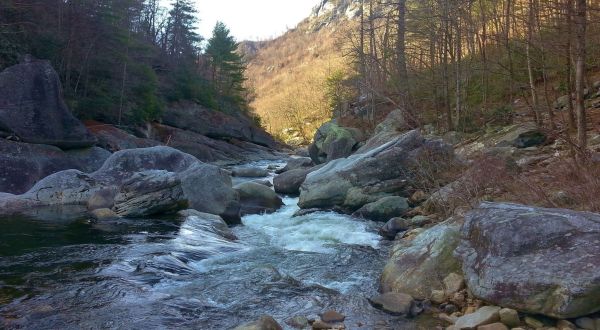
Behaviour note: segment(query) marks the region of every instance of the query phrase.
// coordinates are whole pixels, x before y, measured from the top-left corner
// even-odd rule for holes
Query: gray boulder
[[[287,162],[286,166],[282,168],[283,169],[277,171],[278,174],[285,173],[283,172],[299,169],[307,169],[312,167],[315,165],[313,161],[310,157],[300,157],[296,158],[292,158]]]
[[[272,213],[279,209],[283,204],[281,198],[270,188],[254,182],[245,182],[235,186],[234,189],[239,193],[240,207],[240,214],[242,215],[268,213]]]
[[[356,150],[359,142],[363,140],[362,133],[356,129],[339,126],[335,121],[331,121],[322,125],[315,134],[313,142],[309,147],[309,151],[310,157],[315,164],[321,164],[336,159],[348,157],[352,152]]]
[[[534,314],[541,314],[557,318],[573,318],[600,311],[600,215],[563,209],[547,209],[513,204],[483,203],[466,215],[461,234],[462,238],[457,254],[462,261],[467,285],[475,296],[495,304]]]
[[[105,161],[111,154],[107,151],[96,147],[63,151],[57,147],[46,145],[22,143],[5,140],[0,138],[0,191],[16,194],[22,194],[31,188],[40,180],[52,174],[63,170],[72,169],[76,169],[85,172],[92,172],[100,168]]]
[[[410,129],[410,127],[406,121],[402,110],[394,110],[388,114],[388,116],[379,124],[377,126],[374,133],[355,153],[364,153],[374,149],[386,143]]]
[[[211,214],[201,212],[191,209],[186,210],[182,210],[177,213],[180,217],[187,218],[194,218],[195,221],[194,224],[196,228],[201,227],[203,231],[212,233],[218,236],[220,236],[232,241],[237,240],[236,236],[228,226],[226,222],[219,216]]]
[[[183,208],[190,207],[202,212],[222,215],[234,221],[239,221],[239,207],[238,194],[232,187],[231,178],[227,172],[215,166],[203,163],[192,156],[168,147],[152,147],[154,148],[124,150],[113,154],[98,171],[88,174],[75,170],[60,171],[43,179],[27,192],[21,195],[0,195],[0,215],[24,214],[30,207],[65,206],[69,205],[87,207],[91,210],[111,207],[117,214],[128,216],[145,216],[158,213],[173,212]]]
[[[51,65],[49,61],[35,60],[28,59],[24,62],[10,67],[0,73],[0,137],[15,136],[22,141],[28,143],[52,145],[64,149],[88,147],[93,146],[96,140],[79,120],[74,117],[66,106],[62,96],[62,89],[58,75]]]
[[[460,224],[454,219],[450,219],[442,223],[428,229],[418,235],[411,240],[398,240],[393,249],[391,257],[384,269],[380,284],[380,291],[384,293],[389,292],[401,292],[409,294],[416,299],[431,299],[433,291],[441,291],[446,289],[443,279],[452,273],[460,273],[461,267],[458,258],[454,257],[453,253],[459,243],[460,237]]]
[[[414,299],[410,295],[402,293],[397,293],[389,292],[374,297],[368,300],[373,306],[393,315],[411,316],[412,311],[414,307],[415,303]]]
[[[393,218],[403,216],[409,209],[408,199],[396,196],[390,196],[388,197],[384,197],[374,202],[365,205],[355,212],[354,211],[354,216],[366,218],[375,221],[385,222]]]
[[[334,160],[317,170],[309,174],[301,187],[300,199],[299,204],[301,208],[317,208],[330,209],[337,206],[353,211],[357,210],[364,205],[392,195],[403,196],[409,196],[411,187],[424,187],[427,183],[424,178],[434,178],[444,172],[447,166],[452,166],[454,159],[453,148],[442,141],[425,139],[416,129],[401,135],[381,146],[365,153],[353,155],[347,158]],[[426,170],[430,172],[423,173]]]
[[[406,219],[400,218],[393,218],[387,221],[385,225],[380,228],[378,232],[381,236],[389,240],[394,240],[397,234],[401,232],[407,231],[410,227],[410,221]]]
[[[165,214],[172,213],[187,207],[188,203],[184,195],[180,179],[175,173],[159,170],[151,170],[137,173],[132,177],[124,182],[120,188],[119,193],[115,196],[113,209],[116,214],[123,217],[140,217],[157,214]]]
[[[296,169],[285,172],[276,176],[273,181],[275,191],[281,194],[294,195],[298,195],[300,192],[300,187],[305,180],[307,175],[313,170],[309,168],[310,169]]]

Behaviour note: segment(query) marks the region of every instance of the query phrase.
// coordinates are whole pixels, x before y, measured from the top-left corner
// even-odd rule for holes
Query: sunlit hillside
[[[349,20],[357,12],[350,5],[352,1],[324,1],[321,5],[315,8],[311,16],[294,29],[274,40],[261,43],[256,53],[252,54],[247,73],[250,85],[254,90],[256,97],[251,105],[261,117],[264,126],[269,132],[289,143],[297,144],[309,142],[316,128],[331,117],[331,110],[326,99],[326,79],[335,73],[349,74],[350,66],[342,56],[347,39]]]

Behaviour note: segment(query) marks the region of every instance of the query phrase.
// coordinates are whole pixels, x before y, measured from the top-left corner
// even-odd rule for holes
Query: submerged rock
[[[416,299],[422,300],[431,298],[434,291],[441,291],[445,290],[444,278],[452,273],[460,273],[460,261],[452,255],[459,242],[460,236],[459,232],[460,224],[454,219],[450,219],[421,233],[411,240],[399,240],[394,247],[390,259],[385,267],[381,278],[380,287],[380,292],[401,292],[409,294]]]
[[[0,72],[0,137],[13,136],[24,142],[28,143],[52,145],[64,149],[80,148],[93,146],[96,140],[79,120],[74,117],[67,107],[62,96],[62,88],[59,77],[49,61],[30,59],[22,63],[12,66]]]
[[[318,170],[309,174],[301,187],[299,206],[303,208],[321,208],[326,209],[338,206],[354,211],[366,204],[373,202],[390,195],[411,195],[406,189],[411,185],[424,185],[422,172],[426,169],[434,169],[427,176],[434,177],[443,171],[446,166],[451,166],[454,156],[452,148],[440,140],[426,140],[415,130],[404,134],[378,148],[362,154],[356,154],[344,159],[338,159],[328,163]]]
[[[534,314],[541,314],[557,318],[572,318],[590,314],[600,309],[600,214],[559,209],[540,208],[513,204],[483,203],[478,207],[466,215],[464,226],[461,231],[462,238],[457,254],[461,258],[468,287],[476,297],[498,305]]]

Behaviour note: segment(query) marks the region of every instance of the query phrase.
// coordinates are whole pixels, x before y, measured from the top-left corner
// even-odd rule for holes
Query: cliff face
[[[256,43],[243,42],[240,48],[248,61],[248,76],[250,85],[255,92],[256,97],[252,104],[257,113],[261,116],[263,123],[270,133],[281,138],[290,144],[308,142],[315,131],[323,122],[328,120],[331,114],[328,108],[324,88],[327,78],[337,71],[349,71],[349,61],[342,56],[350,40],[349,32],[353,22],[360,14],[360,0],[322,0],[297,27],[275,39]]]

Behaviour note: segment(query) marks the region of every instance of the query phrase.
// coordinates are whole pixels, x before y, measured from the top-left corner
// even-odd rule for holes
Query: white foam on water
[[[245,216],[242,220],[243,224],[257,232],[266,235],[271,245],[278,246],[288,250],[324,253],[330,253],[336,251],[329,245],[334,244],[362,245],[377,248],[381,237],[369,230],[367,222],[354,219],[348,216],[332,212],[319,212],[297,217],[292,216],[299,209],[297,205],[298,198],[284,198],[285,206],[277,212],[270,214]]]

